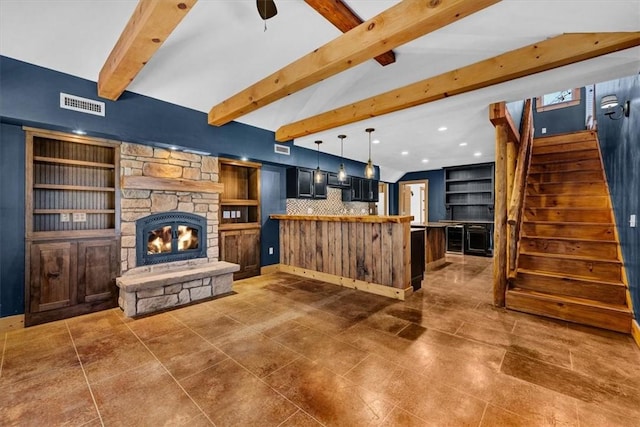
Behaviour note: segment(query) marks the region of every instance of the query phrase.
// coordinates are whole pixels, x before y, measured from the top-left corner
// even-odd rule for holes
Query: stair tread
[[[528,185],[546,185],[553,184],[551,185],[560,184],[568,184],[566,183],[575,184],[602,184],[604,183],[604,179],[600,180],[566,180],[554,182],[546,182],[542,183],[536,182],[528,182]]]
[[[556,236],[551,237],[541,236],[534,236],[522,234],[523,239],[524,238],[530,239],[551,240],[573,241],[580,242],[595,242],[605,244],[616,244],[618,243],[614,240],[591,239],[579,238]]]
[[[557,196],[568,197],[583,197],[587,198],[598,197],[608,197],[605,195],[595,195],[587,194],[555,193],[546,193],[544,194],[528,194],[525,196],[530,197],[553,197]]]
[[[542,210],[546,209],[551,210],[568,210],[589,211],[610,211],[610,208],[585,207],[573,207],[561,206],[557,206],[549,207],[551,206],[538,207],[532,206],[534,207],[529,207],[526,209],[534,209],[538,210],[542,209]]]
[[[581,136],[591,135],[595,140],[595,130],[580,130],[578,131],[574,131],[555,134],[551,135],[539,136],[534,138],[534,144],[536,140],[537,141],[542,140],[542,141],[552,139],[560,139],[576,137]]]
[[[546,165],[553,164],[570,163],[574,163],[582,161],[599,161],[599,157],[588,158],[582,159],[567,159],[549,160],[545,160],[538,162],[533,156],[531,162],[531,166]],[[537,156],[543,156],[542,155]],[[537,155],[532,155],[535,156]],[[582,169],[577,169],[580,170]]]
[[[533,172],[529,172],[530,175],[537,174],[541,174],[560,173],[571,173],[576,171],[563,170],[565,171],[553,171]],[[601,172],[601,169],[597,168],[587,169],[583,169],[581,168],[577,170],[588,172]]]
[[[613,226],[616,225],[612,223],[598,222],[580,222],[558,221],[536,221],[524,220],[523,223],[537,224],[544,225],[570,225],[574,226],[579,225],[585,226],[583,225]]]
[[[618,264],[623,264],[617,259],[607,259],[597,258],[590,256],[579,255],[569,254],[561,254],[538,252],[532,252],[520,250],[520,254],[525,255],[540,257],[559,259],[566,259],[586,261],[602,262]]]
[[[605,303],[600,301],[582,298],[567,296],[562,296],[556,295],[514,287],[507,292],[515,292],[531,296],[540,299],[544,299],[551,300],[555,302],[560,302],[586,306],[595,307],[611,311],[615,311],[621,314],[627,314],[631,317],[631,311],[625,304],[615,304]]]
[[[562,280],[573,280],[573,279],[596,284],[603,284],[618,287],[622,287],[626,288],[626,285],[620,281],[613,282],[604,280],[600,280],[589,277],[568,275],[565,275],[551,272],[535,270],[531,270],[522,268],[518,268],[516,273],[522,273],[532,275],[542,276]]]

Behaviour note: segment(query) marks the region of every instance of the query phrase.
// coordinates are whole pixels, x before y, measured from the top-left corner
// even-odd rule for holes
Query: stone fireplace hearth
[[[176,151],[165,150],[137,144],[123,143],[121,147],[121,160],[120,164],[122,189],[121,200],[121,276],[116,280],[120,290],[119,304],[127,316],[135,316],[231,292],[232,273],[239,268],[234,264],[219,262],[218,223],[219,197],[222,187],[218,182],[218,158]]]

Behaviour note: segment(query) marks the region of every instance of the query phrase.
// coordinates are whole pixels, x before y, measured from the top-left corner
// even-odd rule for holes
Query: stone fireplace
[[[135,316],[230,292],[232,281],[232,273],[238,269],[237,265],[218,261],[218,224],[219,194],[222,190],[222,185],[218,183],[218,159],[214,157],[156,148],[136,144],[122,143],[120,167],[121,175],[121,276],[116,280],[120,290],[119,305],[128,316]]]

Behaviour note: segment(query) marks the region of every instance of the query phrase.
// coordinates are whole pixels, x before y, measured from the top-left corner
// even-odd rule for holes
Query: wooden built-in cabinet
[[[472,220],[477,221],[492,221],[494,215],[493,211],[494,203],[494,167],[493,163],[445,168],[445,205],[447,212],[447,219],[466,221]]]
[[[25,196],[26,218],[26,244],[25,325],[29,326],[117,306],[117,290],[115,279],[119,271],[120,250],[119,239],[119,143],[111,141],[30,128],[26,128],[26,191]]]
[[[224,187],[220,203],[219,217],[220,251],[220,260],[240,264],[240,270],[234,274],[234,280],[254,276],[260,274],[260,172],[261,164],[230,159],[219,158],[219,181]]]

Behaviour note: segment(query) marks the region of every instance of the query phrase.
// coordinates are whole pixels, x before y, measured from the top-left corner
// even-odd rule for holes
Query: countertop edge
[[[299,215],[277,214],[272,214],[269,218],[280,220],[309,221],[345,222],[383,223],[410,223],[413,218],[412,216],[394,216],[358,215]]]

